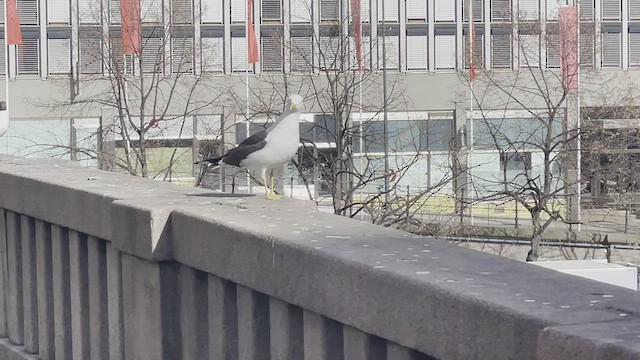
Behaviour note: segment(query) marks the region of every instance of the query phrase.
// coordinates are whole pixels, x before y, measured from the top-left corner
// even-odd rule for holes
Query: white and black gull
[[[252,170],[260,174],[264,185],[266,194],[268,199],[279,199],[274,190],[274,180],[272,174],[270,178],[271,188],[268,189],[266,174],[267,170],[283,165],[291,160],[298,150],[300,139],[299,130],[300,112],[303,108],[303,99],[301,95],[294,94],[289,96],[284,111],[273,124],[264,130],[250,136],[222,156],[199,161],[195,164],[208,165],[221,165],[232,166]]]

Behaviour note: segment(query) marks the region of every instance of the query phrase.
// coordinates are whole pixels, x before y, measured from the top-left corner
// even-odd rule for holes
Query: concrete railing
[[[81,168],[69,162],[38,161],[0,156],[0,336],[0,359],[329,359],[637,359],[640,354],[640,299],[635,292],[454,246],[432,238],[425,238],[317,212],[312,204],[295,200],[268,201],[258,197],[236,197],[117,174]]]

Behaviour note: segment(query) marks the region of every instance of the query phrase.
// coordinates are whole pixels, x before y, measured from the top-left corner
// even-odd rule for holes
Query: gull
[[[270,178],[271,189],[267,187],[266,171],[285,164],[297,153],[300,140],[299,129],[300,112],[303,108],[303,97],[294,93],[288,97],[285,110],[272,125],[264,130],[252,135],[230,150],[224,155],[199,161],[194,164],[219,166],[223,165],[237,167],[252,170],[260,174],[265,188],[267,199],[279,199],[274,189],[274,178],[272,172]]]

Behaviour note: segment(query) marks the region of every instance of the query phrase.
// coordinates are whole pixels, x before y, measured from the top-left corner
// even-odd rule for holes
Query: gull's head
[[[302,111],[304,108],[303,97],[297,94],[293,94],[289,96],[288,101],[288,108],[289,110],[298,111]]]

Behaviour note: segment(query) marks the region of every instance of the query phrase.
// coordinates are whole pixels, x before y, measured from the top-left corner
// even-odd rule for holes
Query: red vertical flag
[[[356,54],[359,72],[364,72],[364,67],[362,63],[362,30],[361,11],[361,7],[360,0],[351,0],[352,24],[353,27],[354,45],[356,49]]]
[[[255,31],[253,15],[253,0],[247,0],[247,38],[248,44],[247,42],[248,50],[247,48],[248,63],[254,64],[259,62],[259,54],[256,35]]]
[[[567,90],[578,90],[578,11],[576,6],[564,6],[559,9],[559,45],[563,86]]]
[[[471,10],[469,19],[470,33],[469,47],[470,51],[469,60],[469,77],[471,82],[475,81],[476,77],[476,72],[475,65],[473,62],[474,54],[474,45],[476,36],[475,27],[472,10]]]
[[[6,6],[7,28],[7,45],[17,45],[22,44],[22,36],[20,26],[20,22],[16,4],[16,0],[6,0]]]
[[[125,55],[137,54],[141,54],[141,25],[140,4],[140,0],[121,0],[121,20],[123,47],[123,51]]]

